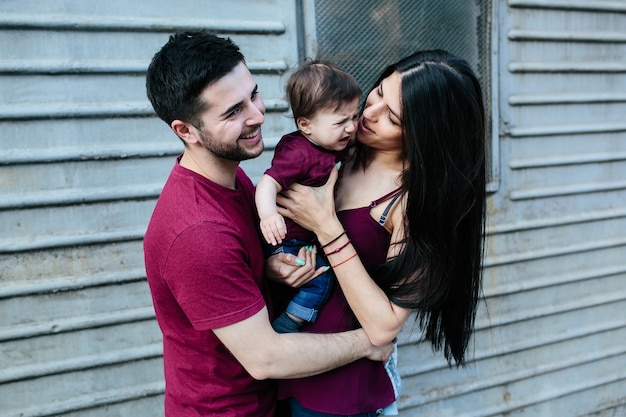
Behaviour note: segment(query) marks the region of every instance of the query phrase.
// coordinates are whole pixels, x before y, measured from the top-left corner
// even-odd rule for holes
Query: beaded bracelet
[[[346,234],[346,233],[345,229],[341,234],[336,237],[326,244],[321,246],[321,248],[324,248],[330,245],[335,242],[340,238]]]
[[[346,243],[339,247],[327,253],[324,253],[324,256],[328,257],[330,255],[335,254],[339,252],[344,249],[347,245],[351,243],[351,241],[349,238]]]
[[[333,269],[349,261],[357,256],[357,253],[355,253],[346,259],[338,263],[339,264],[331,265],[331,266]]]

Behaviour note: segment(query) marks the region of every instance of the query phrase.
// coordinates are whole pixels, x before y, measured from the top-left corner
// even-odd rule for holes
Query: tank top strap
[[[384,226],[388,214],[391,208],[395,202],[400,196],[401,194],[399,193],[398,192],[388,204],[385,209],[378,221],[378,223],[382,226]]]
[[[397,187],[397,189],[389,193],[370,203],[370,209],[385,201],[392,197],[394,198],[390,201],[387,205],[381,216],[378,221],[379,225],[384,226],[388,214],[395,201],[399,198],[401,189]]]
[[[371,208],[375,207],[379,204],[387,200],[393,196],[395,195],[399,195],[401,189],[400,187],[383,196],[371,202],[369,206]]]

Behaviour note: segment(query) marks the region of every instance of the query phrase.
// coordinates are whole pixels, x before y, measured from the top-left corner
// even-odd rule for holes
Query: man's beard
[[[217,157],[228,160],[235,161],[242,161],[252,159],[258,157],[263,151],[263,147],[262,145],[260,151],[249,151],[241,147],[238,140],[231,144],[227,144],[219,142],[208,136],[205,132],[201,131],[200,139],[203,146],[211,153]]]

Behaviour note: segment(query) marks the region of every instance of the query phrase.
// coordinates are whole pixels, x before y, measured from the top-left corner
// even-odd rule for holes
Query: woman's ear
[[[308,118],[304,117],[300,117],[296,119],[296,124],[299,130],[306,135],[310,135],[311,133],[311,122]]]

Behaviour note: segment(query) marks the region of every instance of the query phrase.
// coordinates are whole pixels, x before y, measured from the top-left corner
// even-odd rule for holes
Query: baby
[[[356,79],[334,64],[326,61],[312,61],[306,63],[294,72],[287,81],[286,91],[297,130],[282,137],[276,147],[271,166],[262,177],[257,186],[255,198],[260,220],[261,231],[273,254],[283,252],[296,254],[303,245],[312,248],[316,243],[315,235],[289,219],[284,219],[276,210],[276,195],[294,183],[312,186],[320,186],[325,184],[333,167],[344,160],[348,151],[348,145],[356,132],[358,117],[358,106],[361,90]],[[305,322],[315,322],[319,310],[330,294],[334,277],[328,267],[325,272],[300,288],[283,313],[273,323],[274,330],[282,333],[297,332]],[[328,266],[327,260],[318,254],[316,266]]]

